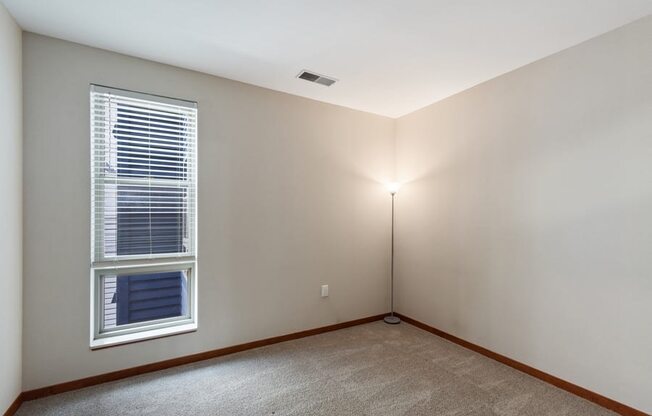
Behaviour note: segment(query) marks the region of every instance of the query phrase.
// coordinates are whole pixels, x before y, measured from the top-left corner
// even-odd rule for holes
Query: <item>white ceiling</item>
[[[400,116],[509,71],[652,13],[652,0],[248,0],[1,0],[25,30],[191,69],[322,101],[393,117]],[[341,80],[330,88],[294,78],[301,69],[309,69]]]

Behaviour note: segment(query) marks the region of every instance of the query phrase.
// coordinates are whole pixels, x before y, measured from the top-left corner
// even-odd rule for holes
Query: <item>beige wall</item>
[[[389,198],[379,182],[389,178],[393,163],[393,120],[164,65],[28,33],[24,34],[25,124],[25,260],[24,390],[160,360],[386,312],[388,302]],[[198,332],[96,351],[89,350],[89,251],[90,241],[89,82],[199,101],[199,328]],[[330,298],[320,299],[320,284],[330,284]]]
[[[410,182],[399,193],[397,203],[398,311],[472,342],[648,412],[652,412],[652,46],[652,16],[492,80],[400,119],[397,128],[397,160],[399,177]]]
[[[0,344],[0,413],[4,412],[17,397],[21,390],[22,304],[22,114],[21,31],[2,4],[0,4],[0,194],[2,198],[0,205],[0,263],[3,267],[0,279],[0,333],[2,337]]]

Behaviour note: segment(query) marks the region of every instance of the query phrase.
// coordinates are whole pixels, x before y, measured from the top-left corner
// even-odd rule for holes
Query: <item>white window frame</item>
[[[172,335],[196,331],[198,326],[197,313],[197,222],[197,135],[195,126],[194,148],[195,154],[193,178],[194,184],[189,189],[192,199],[191,214],[194,218],[190,225],[188,232],[192,253],[172,253],[112,256],[97,256],[98,245],[102,250],[103,239],[96,239],[95,230],[96,221],[101,221],[104,216],[103,211],[97,208],[94,203],[96,180],[94,161],[95,142],[94,137],[93,92],[108,93],[158,103],[178,105],[197,109],[197,102],[182,100],[91,84],[90,92],[91,176],[91,244],[90,289],[90,348],[95,349]],[[187,280],[188,312],[185,316],[174,317],[128,324],[104,330],[102,322],[104,305],[101,280],[103,275],[130,275],[151,272],[165,272],[167,271],[187,271]],[[177,179],[121,178],[114,183],[119,184],[124,183],[176,187],[180,184]],[[199,116],[195,113],[195,123]]]

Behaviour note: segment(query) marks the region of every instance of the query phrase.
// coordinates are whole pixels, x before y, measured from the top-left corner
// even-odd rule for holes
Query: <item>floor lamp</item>
[[[395,196],[401,185],[397,182],[393,182],[386,185],[391,195],[391,257],[390,290],[390,315],[384,317],[384,322],[388,324],[399,324],[401,321],[399,317],[394,315],[394,215],[395,207],[394,209]]]

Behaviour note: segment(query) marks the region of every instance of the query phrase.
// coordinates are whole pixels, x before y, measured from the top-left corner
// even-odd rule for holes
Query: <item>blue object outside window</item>
[[[185,271],[166,272],[121,276],[117,277],[117,290],[115,296],[117,303],[116,313],[117,325],[121,325],[187,315],[188,311],[187,287]]]

